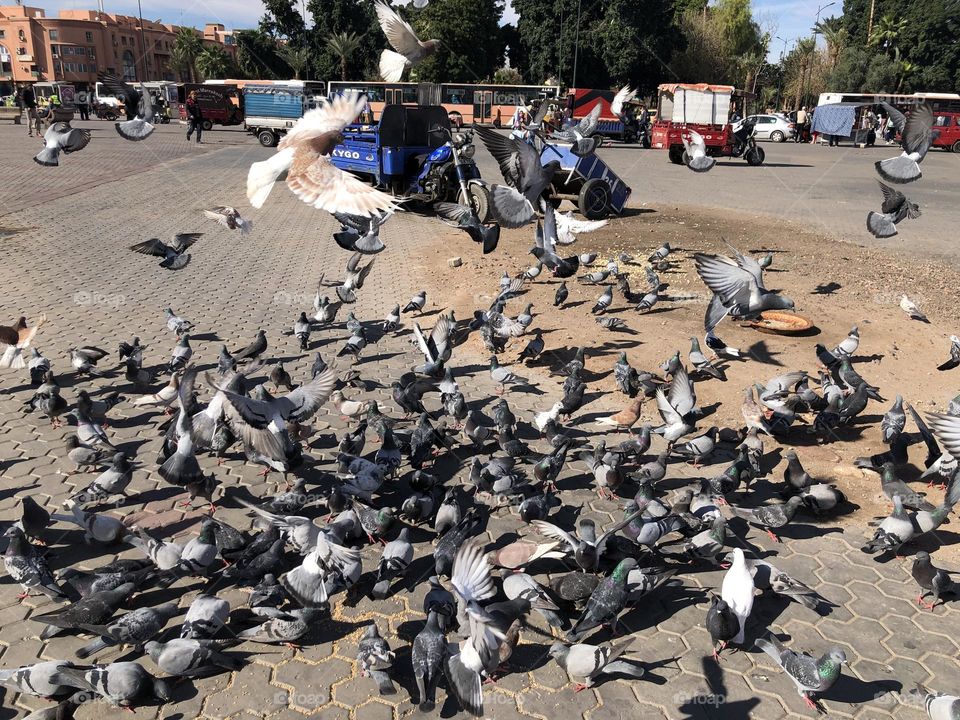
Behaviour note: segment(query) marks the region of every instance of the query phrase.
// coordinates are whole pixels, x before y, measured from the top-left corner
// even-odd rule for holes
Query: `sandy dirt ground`
[[[935,367],[948,357],[950,335],[960,329],[955,300],[960,274],[946,262],[912,257],[905,242],[902,251],[883,250],[831,240],[768,216],[673,206],[630,212],[596,233],[582,235],[560,255],[597,252],[593,270],[625,252],[636,257],[635,264],[619,264],[635,292],[646,288],[643,266],[649,253],[666,241],[673,247],[673,267],[660,275],[667,287],[653,312],[640,314],[616,291],[609,314],[624,320],[629,330],[616,332],[599,327],[589,310],[604,288],[568,279],[569,299],[561,311],[551,305],[560,281],[545,272],[525,286],[529,291],[508,303],[506,313],[514,317],[532,302],[535,318],[530,330],[541,328],[548,349],[536,363],[515,372],[542,382],[538,408],[544,410],[560,399],[562,379],[549,373],[567,361],[579,345],[587,347],[588,401],[571,423],[595,434],[595,418],[623,409],[628,399],[616,390],[611,368],[622,350],[633,367],[659,372],[659,365],[678,349],[686,359],[692,336],[703,342],[703,314],[710,296],[695,272],[692,256],[694,252],[731,253],[724,241],[755,255],[773,253],[773,263],[766,273],[766,287],[780,290],[796,302],[796,312],[813,321],[817,331],[802,337],[773,336],[725,319],[717,331],[727,344],[741,349],[748,360],[723,362],[728,381],[709,380],[697,383],[698,403],[712,414],[700,421],[698,433],[712,426],[742,428],[740,408],[744,388],[790,370],[805,370],[817,376],[816,342],[832,348],[857,324],[862,339],[854,361],[859,373],[879,389],[886,402],[871,402],[863,414],[828,443],[809,432],[814,416],[805,414],[786,437],[766,441],[767,467],[778,463],[766,479],[780,484],[785,466],[778,451],[793,445],[808,472],[836,484],[847,496],[851,506],[840,522],[872,534],[867,522],[887,514],[889,505],[880,491],[878,474],[854,467],[854,458],[884,451],[878,422],[898,393],[922,413],[940,410],[960,391],[960,369],[940,373]],[[504,270],[515,276],[534,263],[530,230],[504,231],[500,249],[490,257],[464,253],[462,267],[450,268],[447,261],[464,245],[444,230],[424,239],[424,251],[418,259],[430,303],[438,309],[453,307],[460,320],[491,303]],[[721,473],[726,459],[722,455],[700,470],[678,461],[670,467],[668,477],[693,478]],[[920,444],[910,447],[911,467],[900,471],[905,480],[915,481],[923,468],[926,449]],[[910,319],[898,306],[904,292],[929,316],[929,324]],[[461,351],[482,363],[488,359],[478,337],[473,336]],[[499,361],[513,363],[530,337],[523,337],[510,343]],[[654,401],[646,402],[640,422],[660,422]],[[942,491],[914,483],[934,503],[941,501]],[[960,560],[960,547],[948,545],[939,552]],[[626,438],[624,434],[610,433],[608,446]],[[662,441],[656,437],[651,452],[659,451]],[[917,432],[909,418],[906,432]],[[479,296],[469,288],[486,288]]]

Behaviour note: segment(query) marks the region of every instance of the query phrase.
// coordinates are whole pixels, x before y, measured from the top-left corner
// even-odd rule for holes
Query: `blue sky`
[[[144,18],[201,27],[207,22],[221,22],[229,28],[255,27],[263,11],[261,0],[197,0],[187,3],[182,0],[141,0]],[[788,51],[797,38],[809,34],[819,7],[827,3],[822,0],[753,0],[754,16],[762,28],[786,40]],[[97,0],[32,0],[26,0],[26,4],[35,4],[45,8],[49,15],[56,16],[61,8],[94,9]],[[105,11],[137,16],[137,0],[104,0]],[[769,60],[776,62],[783,47],[783,41],[775,40],[771,44]],[[823,17],[841,13],[842,0],[837,0],[836,4],[825,10]],[[516,17],[509,5],[505,18],[508,22]]]

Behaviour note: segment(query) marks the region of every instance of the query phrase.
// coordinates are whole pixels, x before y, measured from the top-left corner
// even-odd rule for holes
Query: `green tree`
[[[492,79],[493,83],[503,85],[514,85],[523,84],[523,77],[514,67],[501,67],[495,71]]]
[[[896,18],[892,15],[884,15],[879,20],[874,27],[869,43],[870,46],[880,49],[891,58],[896,56],[898,42],[901,35],[906,28],[908,21],[904,18]]]
[[[340,67],[340,79],[344,81],[348,80],[348,61],[361,46],[360,40],[356,33],[348,32],[341,32],[329,35],[327,39],[327,48],[339,59]]]
[[[719,0],[711,15],[711,19],[717,26],[723,40],[723,48],[728,58],[733,58],[753,52],[758,52],[762,45],[762,38],[759,27],[753,19],[750,0]]]
[[[294,78],[299,80],[308,63],[308,49],[287,43],[281,46],[278,51],[278,55],[286,64]]]
[[[849,35],[847,29],[844,24],[842,17],[832,17],[820,21],[814,27],[815,32],[823,36],[827,50],[827,59],[828,63],[831,68],[836,64],[839,58],[840,54],[849,43]]]
[[[501,0],[433,0],[424,9],[407,13],[420,39],[442,38],[443,42],[434,54],[412,70],[412,77],[420,81],[437,82],[477,82],[491,78],[496,69],[504,63],[504,44],[499,24],[503,9]]]
[[[311,64],[311,75],[320,79],[329,79],[340,77],[342,73],[341,58],[331,50],[327,42],[331,35],[342,33],[354,33],[359,40],[359,48],[348,58],[347,69],[348,80],[378,80],[377,65],[380,51],[388,46],[377,20],[373,3],[368,0],[308,0],[307,9],[314,21],[314,25],[307,33]]]
[[[204,80],[209,79],[223,79],[227,77],[231,63],[231,59],[219,45],[205,45],[196,57],[195,64],[197,70]]]
[[[279,55],[279,47],[276,40],[270,35],[259,29],[238,31],[235,35],[237,50],[237,63],[240,74],[245,78],[258,79],[284,79],[289,77],[290,68]]]
[[[505,48],[505,52],[509,60],[510,67],[522,76],[528,65],[527,56],[525,51],[525,47],[521,41],[519,32],[516,26],[508,23],[500,28],[500,36]],[[529,77],[523,79],[530,81]]]
[[[277,38],[282,38],[302,44],[305,36],[305,25],[304,18],[297,9],[299,5],[298,0],[262,0],[266,11],[260,22],[260,31]]]
[[[171,64],[180,74],[182,78],[187,78],[189,82],[195,82],[197,77],[196,61],[204,47],[199,33],[195,28],[181,27],[175,37],[174,46],[171,51]]]
[[[602,59],[608,74],[603,85],[592,85],[598,87],[628,83],[644,92],[652,92],[659,82],[667,77],[667,67],[676,48],[682,44],[682,37],[674,22],[675,18],[673,5],[659,0],[611,0],[605,4],[605,14],[592,25],[591,37],[600,43]]]

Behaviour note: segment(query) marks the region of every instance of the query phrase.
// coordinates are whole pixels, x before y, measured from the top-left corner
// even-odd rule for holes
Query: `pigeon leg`
[[[819,708],[816,702],[815,702],[804,692],[802,695],[804,701],[806,705],[812,709],[819,711]]]
[[[766,531],[769,537],[775,542],[780,543],[782,542],[776,534],[772,532],[773,531],[768,528],[767,527]]]
[[[580,683],[576,683],[574,689],[574,693],[578,693],[586,689],[590,686]]]
[[[265,478],[269,475],[270,471],[270,467],[266,467],[258,473],[258,476],[262,476]]]
[[[17,595],[17,603],[21,603],[31,594],[27,591],[23,591]]]

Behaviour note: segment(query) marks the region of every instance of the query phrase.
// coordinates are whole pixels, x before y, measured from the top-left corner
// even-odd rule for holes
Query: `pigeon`
[[[572,553],[577,564],[585,571],[597,571],[600,559],[603,555],[608,541],[613,535],[636,518],[640,516],[641,512],[633,512],[613,525],[597,538],[594,520],[584,518],[578,521],[576,535],[570,533],[552,523],[541,520],[535,520],[530,523],[543,535],[565,543],[567,552]]]
[[[433,207],[438,216],[445,219],[456,223],[457,227],[465,231],[475,243],[481,244],[483,254],[489,254],[495,250],[499,242],[501,229],[499,224],[483,225],[473,208],[466,205],[441,201],[434,203]]]
[[[953,369],[960,365],[960,337],[951,334],[950,339],[951,344],[950,349],[950,358],[937,367],[938,371],[944,371]]]
[[[86,668],[65,666],[60,668],[52,677],[53,681],[59,684],[76,688],[83,691],[94,692],[112,705],[131,708],[137,704],[164,703],[172,700],[172,686],[166,679],[156,678],[144,669],[140,664],[131,662],[116,662],[106,665],[94,665]]]
[[[796,685],[798,692],[809,707],[816,709],[817,705],[810,695],[826,692],[836,682],[841,673],[841,666],[847,662],[844,651],[837,647],[831,648],[818,659],[807,654],[788,649],[772,634],[766,639],[760,638],[755,641],[755,646],[762,650],[773,659],[778,666],[787,672]]]
[[[625,85],[618,90],[610,104],[611,112],[618,117],[622,116],[624,105],[634,100],[637,94],[637,90],[631,89],[629,85]]]
[[[44,614],[31,616],[31,620],[47,624],[39,636],[44,640],[59,634],[64,630],[82,630],[84,625],[99,625],[107,623],[113,615],[127,600],[136,589],[134,582],[128,582],[111,589],[94,592],[66,606]]]
[[[804,501],[798,496],[793,496],[784,503],[770,504],[751,509],[731,507],[734,514],[752,524],[764,529],[774,542],[781,542],[773,530],[784,527],[792,520],[796,512]]]
[[[897,476],[894,463],[888,461],[883,464],[880,470],[881,488],[885,496],[892,502],[895,495],[899,496],[906,509],[933,511],[935,507],[924,499],[922,493],[915,492],[902,480]]]
[[[15,326],[0,326],[0,348],[3,352],[0,362],[0,368],[22,369],[27,365],[23,357],[23,350],[30,346],[39,329],[46,320],[46,316],[42,314],[34,325],[28,327],[26,318],[21,316]]]
[[[148,535],[143,529],[133,526],[129,529],[134,533],[123,537],[123,541],[136,547],[161,571],[169,571],[179,566],[183,548],[176,543],[158,540]]]
[[[403,313],[409,313],[411,312],[422,313],[424,307],[426,302],[426,298],[427,294],[425,290],[421,290],[418,294],[412,297],[402,310]]]
[[[711,593],[710,606],[707,613],[705,625],[711,637],[713,649],[713,656],[716,661],[720,662],[720,655],[730,641],[734,639],[740,631],[740,621],[738,616],[728,604],[721,598]]]
[[[334,212],[334,216],[341,225],[341,231],[334,233],[333,237],[337,244],[344,249],[366,255],[377,254],[387,247],[380,241],[379,230],[389,217],[391,213],[376,214],[369,217],[351,215],[347,213]]]
[[[524,385],[528,384],[528,380],[515,374],[507,368],[499,365],[497,358],[494,354],[490,359],[490,377],[499,387],[498,393],[501,394],[505,391],[507,385],[518,384]]]
[[[598,676],[604,674],[622,673],[635,677],[641,677],[645,674],[642,668],[618,659],[630,649],[636,638],[631,637],[616,643],[597,646],[579,643],[568,646],[562,643],[553,643],[549,650],[549,654],[566,672],[569,678],[576,681],[575,692],[579,692],[592,686]]]
[[[115,123],[116,132],[123,138],[130,141],[142,141],[151,135],[155,128],[151,122],[154,116],[153,106],[150,95],[141,81],[139,91],[116,75],[110,73],[102,72],[97,76],[106,91],[121,99],[125,107],[127,120]]]
[[[931,611],[936,607],[942,594],[956,594],[958,587],[951,578],[949,573],[933,565],[929,553],[925,551],[918,551],[915,555],[911,570],[911,575],[917,583],[922,591],[917,598],[917,604],[922,606]],[[932,593],[933,597],[932,603],[923,603],[923,599],[926,595]]]
[[[914,301],[913,301],[905,295],[902,295],[900,302],[900,308],[912,319],[926,323],[930,322],[926,315],[921,311]]]
[[[400,532],[397,538],[391,541],[384,546],[377,572],[377,582],[370,595],[377,600],[383,600],[388,596],[391,582],[404,573],[413,558],[414,548],[410,541],[409,528],[404,527]]]
[[[597,300],[591,311],[595,315],[602,314],[609,308],[612,303],[613,298],[612,285],[607,285],[604,291]]]
[[[212,595],[202,593],[196,596],[188,609],[181,625],[180,637],[184,639],[200,640],[212,638],[223,628],[227,621],[230,611],[230,606],[228,601]]]
[[[85,513],[77,502],[69,499],[64,502],[64,506],[72,513],[71,516],[55,514],[50,517],[56,520],[72,523],[84,529],[84,542],[89,543],[93,541],[104,544],[113,544],[120,541],[127,534],[127,529],[121,520],[105,514]]]
[[[551,132],[551,138],[571,143],[570,152],[579,157],[584,157],[591,154],[599,145],[596,138],[591,137],[597,130],[599,123],[599,117],[602,110],[601,103],[597,102],[589,113],[580,120],[576,125]]]
[[[47,661],[34,664],[5,669],[0,669],[0,685],[10,689],[15,692],[37,697],[52,698],[69,693],[73,686],[55,677],[60,669],[73,667],[72,663],[65,661]]]
[[[132,645],[141,653],[145,643],[160,633],[167,621],[179,612],[176,603],[171,602],[161,605],[156,608],[146,607],[137,609],[125,614],[105,625],[82,625],[83,630],[102,636],[75,651],[78,658],[84,659],[92,656],[104,648],[119,644]]]
[[[318,534],[315,547],[305,556],[301,565],[280,576],[279,581],[290,596],[305,608],[328,608],[328,599],[331,592],[353,585],[359,577],[361,568],[359,549],[341,546],[323,534]]]
[[[31,496],[27,495],[21,498],[21,515],[19,523],[20,528],[28,539],[35,541],[39,544],[44,544],[41,537],[42,533],[46,530],[50,523],[51,519],[51,514],[31,497]]]
[[[358,644],[358,651],[357,658],[362,676],[371,677],[376,681],[380,695],[391,695],[396,694],[396,690],[390,678],[389,672],[395,659],[395,653],[391,651],[388,643],[380,634],[376,624],[372,623],[365,631]]]
[[[884,200],[881,206],[881,214],[873,211],[868,212],[866,219],[866,227],[875,238],[887,238],[897,235],[897,229],[896,225],[905,219],[918,219],[922,214],[917,204],[911,201],[901,192],[879,181]]]
[[[761,269],[759,265],[753,267],[748,258],[738,253],[737,261],[724,256],[696,253],[694,257],[697,273],[714,295],[707,309],[704,325],[706,331],[710,333],[727,314],[735,318],[749,318],[767,310],[791,310],[795,307],[792,300],[764,287]]]
[[[506,185],[494,184],[490,186],[491,212],[502,227],[517,228],[534,221],[537,210],[540,206],[540,196],[550,185],[554,175],[560,168],[560,161],[552,159],[546,163],[541,163],[538,151],[528,143],[505,136],[491,128],[477,126],[474,132],[498,163]]]
[[[542,615],[550,626],[560,629],[566,629],[570,623],[558,613],[552,601],[544,588],[528,574],[515,571],[504,576],[502,585],[504,593],[510,601],[519,598],[524,598],[532,603],[536,602],[537,612]]]
[[[608,224],[610,220],[582,220],[574,217],[572,210],[565,213],[560,213],[556,214],[557,233],[556,242],[560,245],[568,245],[575,242],[578,235],[597,231]]]
[[[412,665],[419,696],[419,709],[423,712],[428,712],[435,708],[435,691],[445,661],[447,650],[447,643],[440,625],[440,615],[431,609],[427,614],[426,624],[414,639],[412,646]],[[478,683],[476,689],[478,695],[480,691]]]
[[[210,209],[203,209],[204,216],[215,221],[221,225],[231,230],[239,230],[242,238],[252,232],[253,222],[248,219],[244,219],[236,208],[228,206],[217,206]]]
[[[603,579],[591,593],[583,612],[567,635],[569,642],[578,642],[591,630],[602,624],[609,624],[616,633],[617,617],[625,607],[629,594],[626,581],[630,571],[638,565],[634,558],[626,558],[618,564],[611,575]]]
[[[906,422],[906,416],[903,407],[903,400],[902,396],[898,394],[891,409],[883,416],[881,423],[881,434],[884,443],[889,445],[903,432]]]
[[[33,591],[38,591],[57,601],[65,601],[67,597],[56,582],[44,557],[36,552],[21,528],[14,524],[3,533],[9,540],[4,556],[4,562],[8,575],[22,586],[22,591],[18,596],[18,601],[22,602]]]
[[[562,282],[555,292],[554,301],[554,306],[562,308],[568,297],[569,293],[566,282]]]
[[[243,664],[238,658],[225,655],[222,650],[240,643],[237,639],[220,640],[175,638],[165,642],[149,641],[144,646],[147,653],[158,668],[168,675],[175,677],[203,678],[226,670],[233,671],[240,670]]]
[[[35,387],[42,385],[47,373],[51,368],[49,359],[45,357],[35,348],[31,347],[31,357],[27,364],[31,380],[31,385]]]
[[[885,180],[898,184],[913,182],[923,176],[919,166],[939,133],[932,129],[934,118],[933,108],[927,101],[911,109],[908,117],[892,106],[886,103],[881,103],[888,114],[889,119],[901,134],[903,152],[897,157],[875,162],[875,167],[879,175]]]
[[[744,633],[746,622],[752,610],[755,586],[753,578],[746,564],[743,552],[740,548],[735,548],[733,552],[733,561],[723,578],[721,589],[721,598],[733,611],[739,620],[739,632],[732,638],[731,642],[742,645],[744,641]]]
[[[688,129],[680,135],[685,149],[685,155],[684,159],[687,167],[695,172],[701,173],[706,172],[713,168],[716,163],[716,159],[707,155],[706,145],[704,139],[699,133],[692,129]]]
[[[268,644],[283,644],[293,647],[295,642],[306,635],[322,620],[329,617],[329,610],[326,606],[318,607],[295,608],[287,611],[279,611],[274,608],[259,606],[252,611],[259,617],[267,619],[263,622],[236,634],[240,640]]]
[[[938,692],[932,692],[926,689],[923,685],[917,684],[915,689],[909,692],[910,703],[923,706],[930,720],[952,720],[960,714],[960,697]]]
[[[518,357],[518,361],[524,362],[527,360],[536,360],[544,350],[545,344],[541,333],[538,329],[533,338],[531,338],[523,349]]]
[[[303,115],[279,142],[276,154],[267,160],[252,164],[247,177],[247,196],[253,207],[261,208],[277,180],[285,176],[288,188],[302,201],[318,209],[370,217],[377,213],[396,209],[396,199],[336,167],[330,160],[330,154],[336,146],[342,142],[342,130],[359,116],[365,107],[366,99],[356,91],[336,95]]]
[[[400,308],[398,303],[389,313],[384,321],[382,328],[384,332],[394,332],[400,328]]]
[[[59,166],[59,152],[70,153],[81,150],[89,144],[91,137],[90,131],[85,129],[73,128],[66,122],[56,122],[51,124],[43,136],[44,142],[44,148],[33,158],[36,163],[45,166]]]
[[[674,446],[672,451],[692,462],[695,466],[699,466],[700,461],[709,456],[713,451],[716,445],[719,434],[719,430],[715,425],[706,432],[688,441]]]
[[[173,351],[167,369],[171,374],[186,367],[187,364],[192,356],[193,352],[189,342],[190,338],[189,333],[185,333],[179,337],[178,342]]]
[[[433,54],[440,45],[440,41],[435,39],[420,41],[410,24],[403,20],[395,10],[383,0],[379,0],[375,5],[378,21],[388,41],[395,51],[386,49],[381,52],[379,63],[379,72],[383,80],[389,83],[400,82],[405,70],[418,64]]]
[[[170,246],[155,237],[146,241],[133,245],[129,249],[142,254],[163,258],[159,264],[163,268],[170,270],[180,270],[187,266],[191,259],[191,254],[186,252],[189,248],[199,240],[203,233],[178,233],[173,236],[173,242]]]

